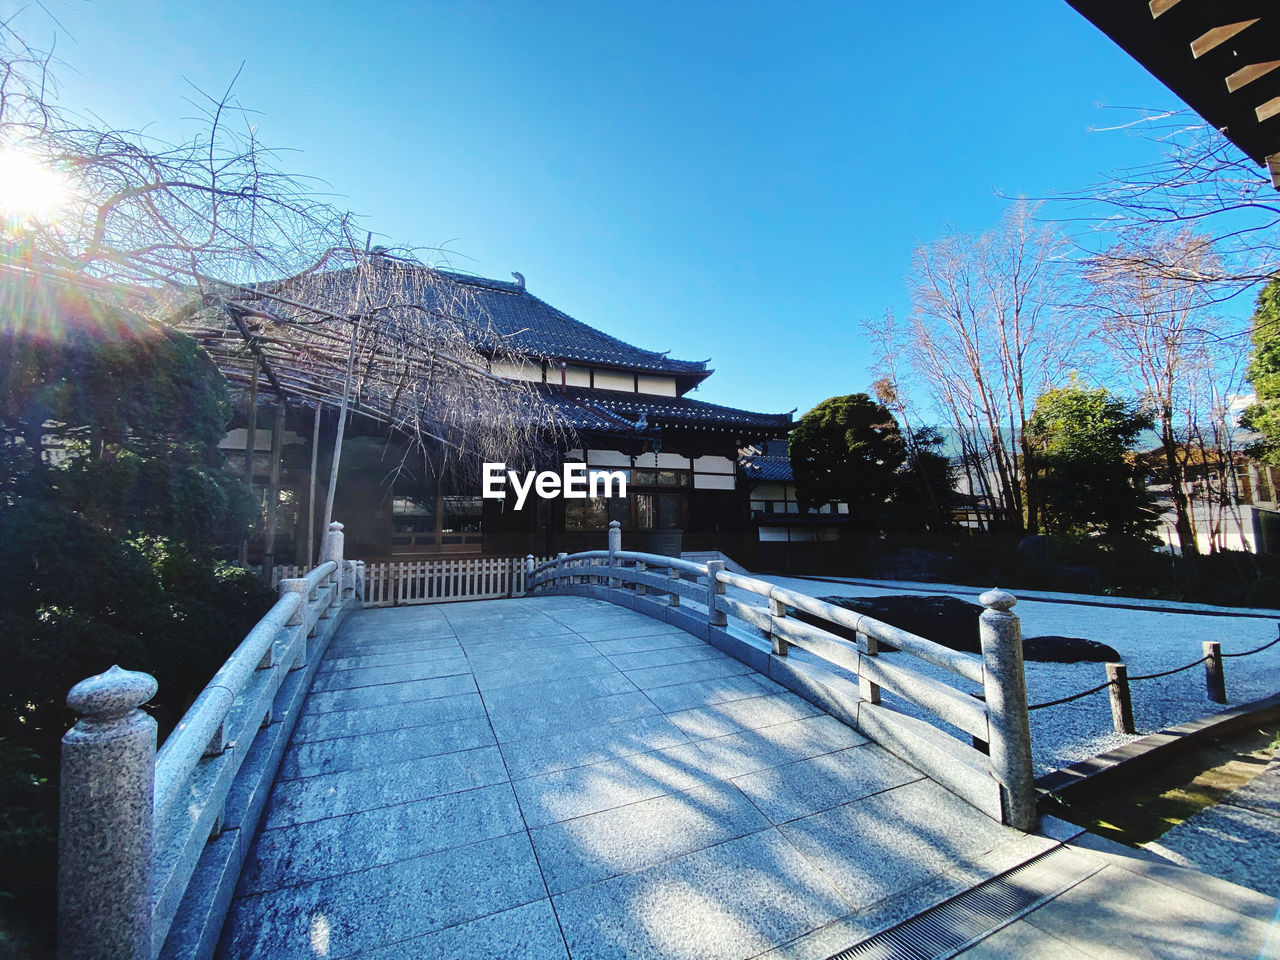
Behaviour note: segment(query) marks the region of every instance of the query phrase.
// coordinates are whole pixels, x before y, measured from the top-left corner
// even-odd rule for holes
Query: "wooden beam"
[[[1280,190],[1280,152],[1267,156],[1266,160],[1267,166],[1270,173],[1273,185],[1278,190]]]
[[[1228,76],[1225,81],[1228,89],[1232,94],[1250,83],[1268,74],[1280,66],[1280,59],[1268,62],[1251,64],[1241,68]]]
[[[1192,42],[1191,46],[1193,57],[1198,59],[1246,29],[1259,22],[1260,18],[1252,19],[1216,27],[1206,32]]]
[[[1175,6],[1180,0],[1150,0],[1149,7],[1152,18],[1157,18]]]
[[[1255,110],[1255,114],[1260,124],[1280,114],[1280,96],[1272,98],[1259,106]]]

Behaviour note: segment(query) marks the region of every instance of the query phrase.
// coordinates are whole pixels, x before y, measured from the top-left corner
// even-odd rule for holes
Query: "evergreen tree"
[[[907,447],[892,412],[863,393],[826,399],[802,417],[791,435],[789,452],[801,509],[842,501],[849,503],[852,522],[863,529],[882,530],[886,524],[889,504],[898,483],[897,472],[906,459]]]
[[[1251,322],[1251,334],[1253,350],[1248,372],[1248,379],[1254,388],[1258,401],[1245,410],[1241,419],[1242,425],[1261,434],[1261,439],[1251,452],[1267,463],[1280,464],[1280,277],[1270,281],[1261,291]]]
[[[1137,437],[1154,424],[1151,416],[1103,388],[1089,389],[1074,381],[1070,386],[1045,392],[1038,398],[1029,425],[1029,435],[1037,450],[1037,465],[1043,473],[1041,478],[1045,524],[1051,531],[1061,533],[1095,533],[1111,543],[1148,538],[1159,520],[1153,499],[1143,488],[1143,469],[1130,451]]]

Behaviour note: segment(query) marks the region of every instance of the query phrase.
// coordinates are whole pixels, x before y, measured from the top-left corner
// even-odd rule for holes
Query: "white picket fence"
[[[374,607],[449,602],[520,596],[524,594],[525,558],[520,557],[390,561],[365,564],[364,607]],[[298,576],[297,568],[291,565],[278,565],[273,573],[273,586],[283,579]],[[536,558],[536,562],[540,563],[547,558]]]

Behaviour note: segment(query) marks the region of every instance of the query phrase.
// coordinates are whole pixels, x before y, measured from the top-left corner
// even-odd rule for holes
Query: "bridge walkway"
[[[364,611],[352,615],[328,649],[296,725],[253,850],[245,864],[218,951],[222,958],[574,957],[824,958],[1056,846],[1055,840],[1000,826],[843,724],[694,636],[621,607],[586,598],[549,596]]]

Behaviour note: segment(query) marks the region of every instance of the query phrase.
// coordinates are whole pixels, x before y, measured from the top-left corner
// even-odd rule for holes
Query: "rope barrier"
[[[1032,711],[1040,709],[1059,705],[1085,697],[1104,690],[1113,685],[1112,680],[1093,688],[1073,695],[1049,702],[1038,704],[1028,706],[1028,710]]]
[[[1116,682],[1112,680],[1084,691],[1062,698],[1040,704],[1028,705],[1028,710],[1032,711],[1064,704],[1092,695],[1114,686]],[[1186,671],[1209,661],[1211,657],[1205,656],[1193,662],[1170,670],[1144,675],[1136,675],[1127,677],[1129,682],[1160,678]],[[1280,642],[1280,635],[1271,641],[1253,650],[1231,653],[1219,653],[1220,658],[1249,656],[1266,650]]]
[[[1166,671],[1145,675],[1136,675],[1128,677],[1130,681],[1134,681],[1158,678],[1168,676],[1185,671],[1201,664],[1208,660],[1207,656],[1202,658],[1189,664]]]
[[[1220,656],[1224,658],[1233,657],[1239,657],[1251,655],[1263,651],[1280,642],[1280,636],[1266,644],[1253,650],[1234,653],[1221,653]]]

